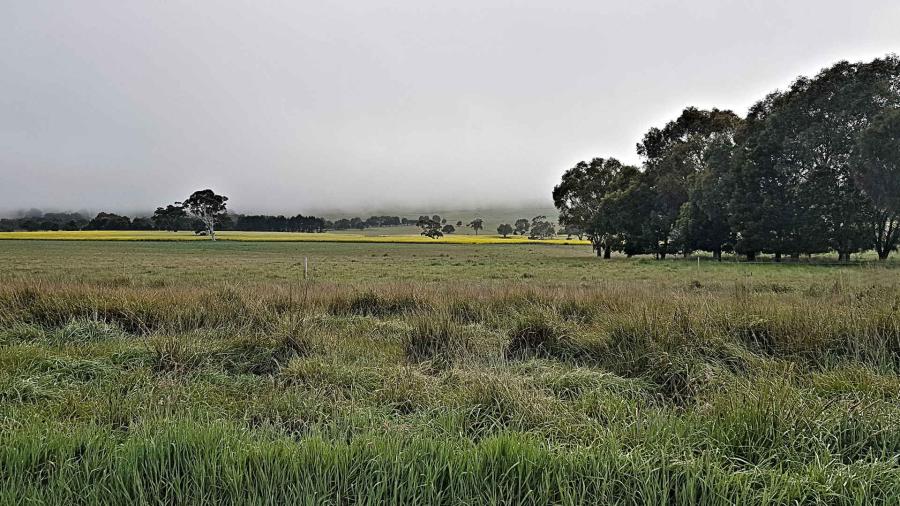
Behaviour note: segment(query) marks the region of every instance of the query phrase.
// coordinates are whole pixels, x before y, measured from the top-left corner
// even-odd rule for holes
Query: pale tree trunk
[[[212,241],[216,241],[215,232],[215,218],[210,216],[206,216],[202,219],[206,227]]]
[[[895,248],[900,230],[900,226],[894,216],[884,213],[875,224],[876,230],[875,247],[879,260],[886,260],[889,256],[891,251]]]

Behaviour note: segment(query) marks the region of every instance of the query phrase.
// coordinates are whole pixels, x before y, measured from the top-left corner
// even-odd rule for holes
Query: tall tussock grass
[[[900,287],[886,285],[703,280],[694,284],[681,280],[656,287],[652,282],[450,283],[209,282],[190,286],[167,284],[14,281],[0,286],[0,503],[114,504],[895,504],[900,496]]]
[[[365,291],[346,296],[338,296],[329,303],[329,311],[336,315],[373,316],[378,317],[393,316],[428,308],[428,304],[414,295],[402,294],[385,296],[372,291]]]
[[[529,356],[548,357],[553,357],[561,359],[573,359],[578,357],[582,351],[578,341],[572,335],[573,330],[571,326],[550,309],[537,306],[530,309],[513,320],[513,326],[509,333],[510,337],[509,343],[506,349],[506,355],[511,358],[521,358]]]
[[[410,362],[418,363],[427,361],[439,368],[445,368],[469,353],[471,347],[468,329],[454,320],[451,315],[445,312],[438,312],[433,314],[424,314],[416,316],[409,322],[410,328],[404,335],[403,344],[406,357]]]

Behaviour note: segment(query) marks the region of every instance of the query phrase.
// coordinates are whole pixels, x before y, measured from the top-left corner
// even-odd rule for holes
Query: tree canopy
[[[836,250],[840,260],[848,260],[852,253],[874,248],[883,259],[897,246],[898,212],[897,129],[900,104],[900,59],[892,55],[866,63],[839,62],[811,78],[799,77],[787,90],[774,92],[757,102],[743,119],[729,110],[688,108],[662,128],[650,128],[636,148],[643,161],[641,167],[626,166],[614,159],[596,158],[567,170],[552,194],[565,231],[583,231],[598,252],[609,258],[611,250],[631,254],[650,253],[661,259],[674,252],[709,251],[717,258],[730,249],[753,261],[759,253],[769,253],[777,259]]]
[[[215,227],[225,216],[228,197],[216,194],[213,190],[209,189],[195,191],[189,198],[175,205],[181,205],[185,211],[198,220],[212,241],[216,241],[215,232]]]

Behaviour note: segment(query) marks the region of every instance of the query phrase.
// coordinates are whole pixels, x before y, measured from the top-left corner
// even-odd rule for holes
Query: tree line
[[[613,158],[596,158],[567,169],[552,195],[560,214],[559,222],[569,233],[576,232],[588,237],[598,255],[608,259],[613,251],[630,255],[651,254],[660,259],[677,252],[707,251],[720,260],[723,252],[734,252],[753,262],[759,254],[771,254],[775,260],[836,251],[840,260],[849,260],[850,254],[873,249],[882,260],[897,248],[900,237],[900,59],[894,54],[865,63],[839,62],[811,78],[800,77],[786,90],[774,91],[752,106],[745,118],[727,110],[688,108],[662,128],[651,128],[637,145],[641,166],[627,165]]]
[[[226,209],[228,197],[216,194],[213,190],[207,189],[195,192],[185,201],[158,207],[151,217],[131,217],[100,211],[93,219],[78,213],[45,213],[33,208],[24,216],[17,218],[0,219],[0,231],[65,231],[92,230],[127,231],[132,230],[189,231],[215,238],[215,231],[247,231],[316,233],[333,230],[363,230],[367,228],[405,226],[419,226],[425,236],[436,238],[455,233],[464,226],[460,219],[455,225],[439,215],[421,216],[417,219],[386,215],[373,215],[366,219],[358,217],[340,219],[333,221],[318,217],[299,214],[294,216],[231,213]],[[464,225],[473,229],[476,235],[484,228],[484,221],[479,217]],[[529,229],[529,220],[521,219],[516,222],[516,233],[526,233]],[[535,230],[547,230],[547,225],[538,225]]]

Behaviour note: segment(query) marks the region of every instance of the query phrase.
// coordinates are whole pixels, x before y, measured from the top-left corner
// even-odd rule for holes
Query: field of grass
[[[415,227],[390,227],[369,229],[359,233],[347,232],[306,233],[222,231],[216,234],[217,240],[228,241],[255,242],[346,242],[424,244],[432,243],[443,244],[529,244],[586,245],[591,243],[583,240],[559,238],[542,240],[532,240],[522,236],[510,236],[505,238],[495,234],[485,233],[477,235],[464,233],[448,235],[438,239],[431,239],[418,233]],[[209,237],[199,236],[191,232],[135,231],[38,231],[34,232],[0,232],[0,240],[55,240],[88,241],[209,241]]]
[[[900,264],[786,265],[635,259],[598,260],[587,246],[282,242],[8,241],[0,244],[0,503],[110,504],[898,504],[900,488]],[[303,279],[303,258],[309,258],[309,279]]]

